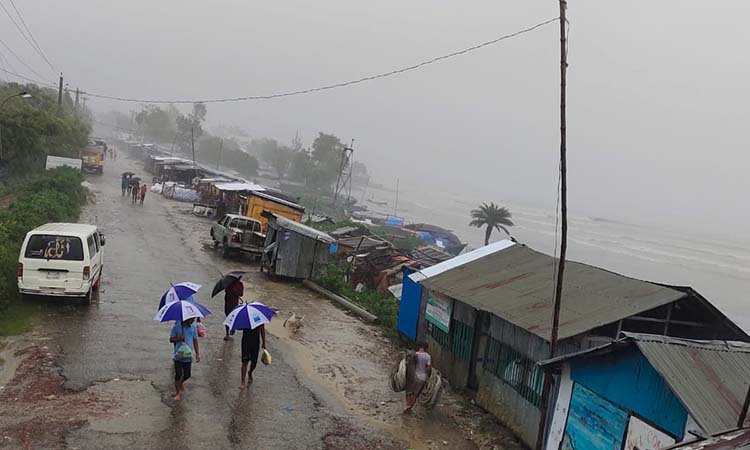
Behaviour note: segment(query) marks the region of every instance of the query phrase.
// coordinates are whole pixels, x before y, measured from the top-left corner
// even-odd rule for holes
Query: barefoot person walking
[[[245,388],[248,384],[253,382],[253,373],[257,366],[260,349],[266,350],[266,333],[264,325],[260,325],[255,328],[243,330],[241,345],[241,383],[240,388]],[[248,371],[248,362],[250,366]]]
[[[418,398],[431,374],[431,357],[427,350],[427,343],[423,342],[418,345],[418,350],[413,356],[413,371],[407,368],[407,380],[405,402],[404,414],[409,414],[412,410]]]
[[[170,342],[174,344],[174,351],[173,356],[175,377],[175,400],[180,401],[182,395],[184,384],[191,376],[191,370],[192,362],[200,363],[200,358],[197,329],[194,323],[196,318],[191,318],[181,322],[176,322],[171,331],[170,338]]]
[[[243,304],[232,310],[225,320],[223,324],[231,330],[235,330],[239,329],[243,330],[241,353],[241,383],[240,388],[244,389],[248,383],[252,383],[253,379],[253,373],[257,366],[257,361],[262,349],[266,351],[266,339],[265,324],[268,324],[276,312],[262,303],[254,302],[247,304]],[[267,364],[271,363],[267,360],[263,361]]]

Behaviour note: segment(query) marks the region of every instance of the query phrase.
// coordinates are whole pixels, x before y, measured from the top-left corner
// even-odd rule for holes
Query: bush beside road
[[[83,178],[77,171],[67,168],[60,168],[45,173],[20,180],[0,188],[0,312],[19,311],[16,273],[20,249],[26,233],[37,226],[50,222],[74,222],[78,219],[85,194],[81,184]],[[4,314],[0,316],[0,335],[9,334],[13,330],[23,330],[16,321],[24,319],[25,315],[15,314],[8,316]],[[8,323],[9,319],[14,322],[12,326]]]

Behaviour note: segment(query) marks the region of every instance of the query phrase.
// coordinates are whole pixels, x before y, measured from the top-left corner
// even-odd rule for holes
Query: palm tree
[[[500,207],[493,202],[490,203],[482,203],[478,208],[471,211],[472,220],[469,225],[478,228],[486,227],[485,232],[485,245],[489,244],[490,237],[493,229],[502,230],[510,236],[509,230],[505,227],[515,226],[511,219],[512,215],[508,209],[504,207]]]

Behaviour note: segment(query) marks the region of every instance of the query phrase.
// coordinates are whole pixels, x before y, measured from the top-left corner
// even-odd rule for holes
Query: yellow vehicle
[[[246,216],[260,221],[262,225],[262,232],[265,233],[268,226],[268,219],[262,216],[263,211],[268,211],[296,222],[301,222],[304,211],[304,207],[295,203],[269,195],[262,192],[254,191],[248,193],[247,206],[245,213]]]
[[[103,174],[104,156],[105,150],[100,147],[89,147],[81,151],[82,169],[84,172],[91,173]]]

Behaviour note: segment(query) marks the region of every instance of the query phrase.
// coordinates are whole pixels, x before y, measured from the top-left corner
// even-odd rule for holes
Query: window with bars
[[[427,324],[427,329],[428,333],[436,342],[442,346],[447,348],[449,344],[449,334],[436,326],[429,321]]]
[[[542,388],[544,380],[544,372],[536,363],[506,344],[489,337],[483,368],[496,376],[514,389],[523,397],[535,406],[540,406]]]
[[[460,321],[454,320],[452,326],[453,339],[452,344],[452,351],[456,357],[466,359],[471,358],[471,353],[474,334],[473,328]]]

